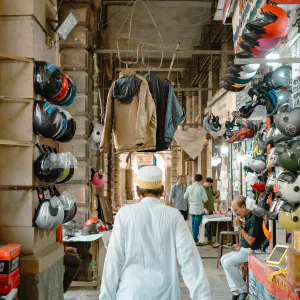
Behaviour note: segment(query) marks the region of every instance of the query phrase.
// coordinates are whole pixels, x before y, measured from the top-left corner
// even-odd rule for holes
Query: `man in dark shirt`
[[[232,208],[237,216],[234,220],[234,224],[239,228],[242,236],[242,240],[240,244],[233,245],[234,251],[222,256],[221,263],[225,272],[228,284],[233,294],[232,296],[232,300],[243,300],[247,298],[246,287],[246,283],[243,279],[241,274],[237,267],[241,263],[248,262],[248,254],[253,250],[261,249],[262,244],[266,238],[265,237],[262,228],[262,218],[256,217],[250,210],[246,208],[246,198],[243,196],[236,196],[232,203]],[[245,224],[244,227],[241,219],[245,219]]]

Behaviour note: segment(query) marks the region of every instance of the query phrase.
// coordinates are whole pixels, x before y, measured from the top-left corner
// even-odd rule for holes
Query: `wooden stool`
[[[231,236],[232,238],[232,245],[233,243],[233,239],[235,239],[235,243],[239,244],[240,231],[221,231],[219,235],[219,246],[217,262],[217,269],[219,266],[221,257],[222,257],[223,250],[224,244],[223,245],[224,239],[223,241],[223,236]]]

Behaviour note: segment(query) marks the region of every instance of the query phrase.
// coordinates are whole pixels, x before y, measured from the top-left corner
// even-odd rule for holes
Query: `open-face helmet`
[[[275,116],[275,124],[278,130],[283,134],[290,137],[295,137],[300,135],[300,107],[291,108],[289,104],[284,104],[279,108],[277,113]]]
[[[277,154],[277,161],[278,165],[282,167],[284,169],[292,172],[296,172],[300,171],[300,141],[296,140],[294,141],[282,142],[276,145],[275,150]]]
[[[287,201],[293,203],[299,203],[300,201],[300,176],[293,173],[289,171],[285,171],[287,172],[282,172],[278,177],[277,181],[277,185],[278,191],[281,197],[285,199]]]
[[[272,74],[272,81],[275,88],[275,89],[284,88],[289,88],[291,84],[292,78],[292,67],[289,65],[284,65],[282,66],[277,68]]]

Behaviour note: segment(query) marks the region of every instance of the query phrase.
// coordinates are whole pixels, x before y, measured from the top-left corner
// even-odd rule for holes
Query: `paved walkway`
[[[204,267],[210,283],[212,295],[212,300],[231,300],[229,289],[227,285],[226,279],[222,267],[216,268],[217,249],[214,249],[207,246],[197,247],[198,248],[203,261]],[[71,288],[65,296],[65,300],[98,300],[99,292],[91,289],[87,290]],[[180,285],[181,289],[181,300],[190,300],[189,292],[182,279],[181,273],[179,272]]]

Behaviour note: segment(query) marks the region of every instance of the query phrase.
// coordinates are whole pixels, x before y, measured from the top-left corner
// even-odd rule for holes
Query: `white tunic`
[[[121,208],[116,217],[105,260],[99,300],[180,300],[180,291],[176,257],[181,267],[181,271],[184,281],[190,292],[192,300],[211,300],[210,287],[202,263],[201,259],[188,227],[181,214],[177,209],[164,205],[157,198],[145,197],[140,203]]]

